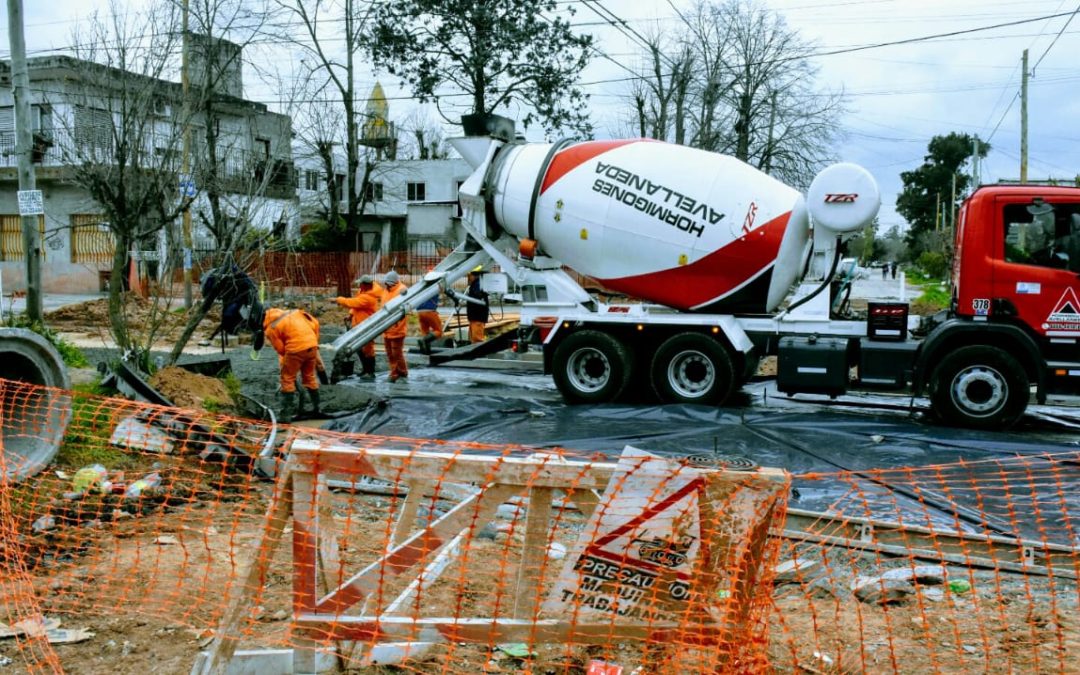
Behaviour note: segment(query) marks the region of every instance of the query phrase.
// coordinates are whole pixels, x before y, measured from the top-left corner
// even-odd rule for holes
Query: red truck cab
[[[981,350],[986,358],[974,359],[982,362],[949,378],[950,373],[939,373],[926,378],[932,392],[951,381],[954,396],[959,389],[963,398],[963,383],[988,387],[989,398],[1011,386],[1014,390],[1036,384],[1038,400],[1045,400],[1047,393],[1080,393],[1080,188],[1028,184],[982,186],[964,202],[955,234],[955,255],[953,269],[953,305],[948,330],[925,346],[943,358],[965,346]],[[980,407],[968,397],[969,412]],[[1024,381],[1014,372],[1023,369]]]

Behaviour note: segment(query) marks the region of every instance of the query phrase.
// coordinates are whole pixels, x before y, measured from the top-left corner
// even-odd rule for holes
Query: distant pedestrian
[[[882,277],[883,281],[887,279],[889,268],[889,262],[884,262],[881,267]]]
[[[892,279],[896,279],[897,268],[898,266],[896,262],[892,262],[890,266]]]

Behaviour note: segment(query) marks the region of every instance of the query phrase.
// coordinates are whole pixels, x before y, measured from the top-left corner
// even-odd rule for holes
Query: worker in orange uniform
[[[437,309],[440,296],[436,295],[417,306],[417,315],[421,337],[434,336],[428,339],[438,339],[442,337],[443,333],[443,323]]]
[[[296,408],[296,377],[299,372],[303,385],[311,399],[314,415],[320,415],[319,380],[317,374],[320,359],[318,346],[319,342],[319,322],[304,310],[268,308],[263,316],[263,335],[279,354],[280,384],[283,401],[279,419],[284,422],[292,421]],[[262,340],[256,340],[256,348],[261,348]]]
[[[488,293],[481,288],[480,278],[483,271],[480,267],[468,273],[468,287],[465,294],[457,293],[450,289],[446,292],[456,301],[462,300],[467,303],[466,312],[469,325],[469,337],[470,343],[482,342],[486,339],[485,330],[489,315]]]
[[[384,293],[383,287],[374,282],[373,275],[365,274],[358,279],[359,288],[352,298],[336,297],[336,304],[349,308],[351,317],[351,326],[355,327],[376,312],[381,306]],[[375,379],[375,344],[374,340],[361,347],[359,358],[362,369],[360,378],[371,380]],[[352,363],[350,359],[345,376],[352,373]]]
[[[384,333],[384,345],[389,366],[389,381],[392,383],[408,377],[408,370],[404,353],[404,342],[407,332],[407,314]],[[391,270],[384,276],[383,283],[384,288],[383,299],[384,306],[390,303],[393,299],[407,294],[407,287],[399,281],[397,271]]]

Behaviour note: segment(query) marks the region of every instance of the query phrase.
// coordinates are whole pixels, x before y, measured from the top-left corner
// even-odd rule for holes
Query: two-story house
[[[358,230],[356,250],[386,254],[409,251],[423,255],[435,255],[437,247],[460,241],[462,234],[458,226],[460,211],[458,204],[458,188],[471,173],[471,168],[462,158],[432,159],[382,160],[375,164],[366,184],[358,189],[364,190],[364,208]],[[300,201],[304,211],[302,219],[310,223],[324,207],[325,179],[323,170],[310,163],[300,167]],[[343,213],[346,206],[343,200],[341,207]],[[339,182],[344,185],[343,175]]]
[[[43,190],[45,214],[40,220],[43,253],[42,280],[44,292],[98,292],[112,265],[114,241],[101,209],[73,177],[73,163],[86,156],[87,147],[106,158],[113,142],[117,114],[106,105],[93,105],[90,100],[108,100],[110,75],[120,75],[115,69],[66,56],[49,56],[28,59],[34,138],[33,159],[38,189]],[[230,72],[218,80],[214,103],[217,114],[217,183],[223,210],[251,227],[269,231],[296,231],[299,222],[295,172],[291,150],[291,119],[242,97],[239,51],[230,54]],[[0,62],[0,267],[5,289],[25,286],[21,226],[16,199],[17,183],[13,102],[10,87],[10,62]],[[170,162],[155,164],[176,186],[176,199],[180,193],[180,160],[176,118],[184,106],[180,83],[154,79],[155,101],[149,113],[156,132],[143,142],[142,152],[170,155]],[[204,185],[199,185],[200,166],[206,167],[205,121],[196,115],[189,125],[192,137],[189,173],[194,176],[193,229],[196,250],[215,247],[214,239],[200,224],[210,210]],[[179,246],[178,223],[170,223],[172,237],[162,232],[148,256],[165,257],[167,241]],[[240,49],[228,42],[204,40],[203,47]]]

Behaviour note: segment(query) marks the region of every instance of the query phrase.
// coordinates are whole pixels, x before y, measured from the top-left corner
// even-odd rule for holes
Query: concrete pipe
[[[17,482],[41,471],[52,461],[59,449],[71,416],[70,379],[60,354],[46,339],[29,330],[14,328],[0,328],[0,377],[47,387],[27,395],[11,387],[0,386],[3,392],[0,408],[1,445],[3,460],[0,467],[7,479]]]

